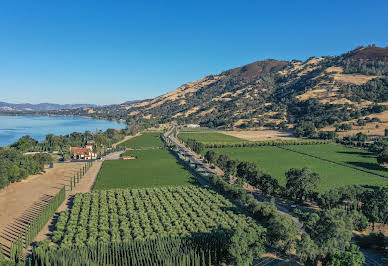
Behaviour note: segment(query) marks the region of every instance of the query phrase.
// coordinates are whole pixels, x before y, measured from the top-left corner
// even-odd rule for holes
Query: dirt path
[[[112,145],[113,149],[114,148],[118,145],[128,140],[137,136],[139,136],[142,134],[138,133],[136,135],[130,136],[125,136],[124,139]]]
[[[54,168],[46,169],[45,173],[31,176],[27,179],[17,183],[11,184],[0,191],[0,242],[3,248],[4,253],[8,254],[11,243],[16,239],[19,234],[23,232],[31,220],[40,210],[46,206],[48,201],[65,185],[68,190],[70,178],[85,164],[80,162],[73,162],[69,163],[58,163],[54,164]]]
[[[67,190],[67,195],[66,199],[58,209],[56,214],[51,218],[35,239],[35,241],[40,241],[46,239],[53,231],[55,222],[59,213],[60,212],[69,209],[73,196],[78,193],[83,193],[90,192],[93,188],[95,182],[101,167],[104,160],[114,160],[119,159],[122,152],[116,152],[109,154],[100,161],[94,161],[92,167],[88,170],[84,176],[72,191]]]
[[[95,161],[92,166],[72,191],[70,191],[70,180],[83,166],[85,162],[55,163],[53,169],[46,169],[46,173],[31,176],[27,179],[10,185],[4,189],[0,190],[0,244],[5,255],[9,254],[11,243],[16,240],[19,235],[24,233],[26,228],[30,222],[47,204],[50,199],[65,185],[67,194],[67,200],[59,207],[58,212],[67,209],[71,198],[74,194],[88,192],[92,189],[99,171],[104,160],[119,159],[120,152],[116,152],[108,155],[100,161]],[[50,231],[49,225],[54,222],[52,218],[34,240],[43,240]],[[126,136],[123,140],[115,144],[115,146],[135,136]]]

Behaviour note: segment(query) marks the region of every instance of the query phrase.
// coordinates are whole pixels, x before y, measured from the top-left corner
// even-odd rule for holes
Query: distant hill
[[[93,109],[93,116],[130,120],[154,120],[160,123],[175,121],[182,123],[198,123],[204,126],[223,128],[294,128],[295,132],[301,131],[301,135],[306,135],[304,130],[323,129],[329,126],[372,114],[384,112],[388,103],[388,47],[360,47],[342,55],[336,56],[312,57],[303,62],[298,60],[282,61],[272,59],[255,62],[214,75],[209,75],[199,80],[187,83],[168,93],[152,99]],[[77,114],[83,115],[88,113],[82,110],[77,110]]]
[[[2,102],[0,102],[0,111],[22,112],[25,111],[49,111],[67,109],[73,109],[89,107],[96,107],[96,105],[90,104],[59,104],[47,103],[33,104],[27,103],[17,104]]]
[[[121,104],[124,105],[130,105],[143,102],[145,101],[149,101],[151,99],[146,99],[142,100],[133,100],[127,101]]]

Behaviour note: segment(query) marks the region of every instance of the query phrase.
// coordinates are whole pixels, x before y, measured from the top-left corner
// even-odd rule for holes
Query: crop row
[[[24,233],[25,234],[19,234],[16,240],[11,243],[10,254],[10,263],[17,263],[21,262],[24,248],[28,248],[35,238],[53,215],[58,208],[64,201],[66,198],[66,190],[65,185],[53,198],[49,200],[48,204],[36,215],[28,225]],[[92,162],[87,162],[70,180],[70,189],[72,190],[92,165]]]
[[[227,240],[219,234],[214,234],[210,235],[203,235],[192,238],[168,237],[138,241],[134,240],[110,243],[101,243],[79,247],[72,247],[56,249],[49,245],[42,245],[34,249],[31,261],[33,265],[60,265],[64,266],[77,265],[147,265],[151,266],[158,265],[218,265],[227,258]]]
[[[238,228],[242,229],[253,228],[258,232],[264,230],[252,218],[243,214],[236,210],[233,204],[222,196],[208,189],[191,186],[183,187],[153,188],[126,190],[109,190],[76,195],[71,211],[63,211],[58,220],[52,241],[63,247],[91,245],[98,243],[104,243],[146,239],[153,239],[157,237],[188,236],[193,233],[206,233],[220,227],[227,229]]]

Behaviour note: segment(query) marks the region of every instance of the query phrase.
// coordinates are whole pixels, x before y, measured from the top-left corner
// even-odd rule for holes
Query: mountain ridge
[[[252,63],[224,71],[218,74],[208,75],[198,80],[186,83],[176,89],[155,98],[125,104],[94,108],[87,110],[78,109],[69,111],[57,111],[58,115],[72,112],[78,115],[87,115],[112,119],[123,119],[129,121],[155,121],[159,123],[167,123],[173,121],[180,123],[197,123],[204,126],[228,129],[239,128],[259,128],[263,127],[276,128],[313,128],[319,130],[331,125],[347,121],[373,113],[384,112],[388,103],[388,48],[372,46],[360,47],[346,53],[336,56],[311,57],[305,61],[294,60],[290,61],[269,59]]]
[[[71,109],[84,108],[97,107],[97,105],[91,104],[66,104],[44,103],[35,104],[27,103],[22,103],[18,104],[3,102],[0,101],[0,110],[5,111],[51,111],[65,109]]]

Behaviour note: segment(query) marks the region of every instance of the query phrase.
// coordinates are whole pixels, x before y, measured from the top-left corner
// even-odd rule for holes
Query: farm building
[[[123,160],[136,159],[135,157],[131,156],[122,156],[122,158]]]
[[[93,152],[93,146],[91,145],[87,145],[84,147],[71,147],[70,150],[72,154],[72,159],[77,160],[88,160],[95,159],[97,158],[97,154]]]
[[[188,124],[184,126],[187,128],[198,128],[201,126],[197,124]]]

